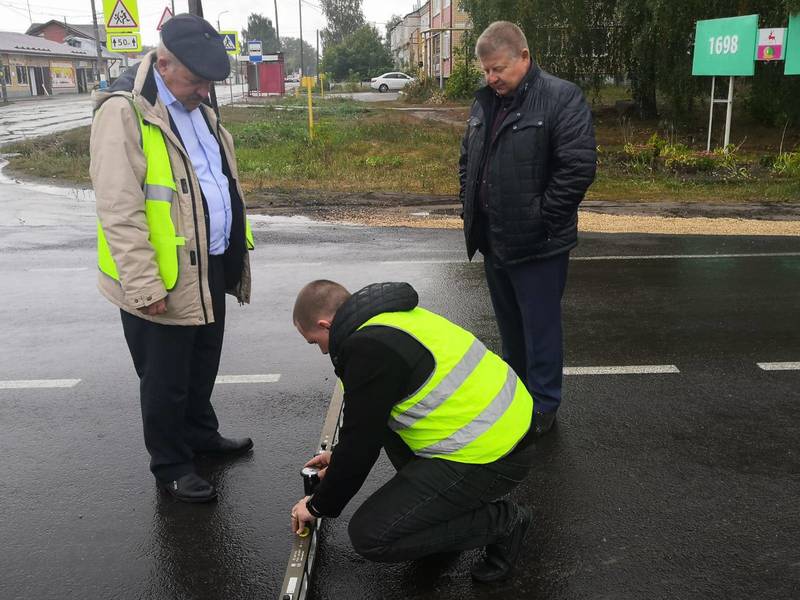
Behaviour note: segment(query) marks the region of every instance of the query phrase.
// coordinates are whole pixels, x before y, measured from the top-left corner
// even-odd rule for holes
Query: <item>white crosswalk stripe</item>
[[[50,379],[48,380],[14,380],[0,381],[0,389],[34,389],[57,388],[72,388],[82,381],[79,379]]]
[[[800,370],[800,362],[761,362],[756,364],[763,370],[768,371],[785,371]]]
[[[254,375],[228,375],[218,376],[216,380],[216,384],[243,384],[266,383],[275,383],[279,381],[281,376],[280,374],[256,374]]]

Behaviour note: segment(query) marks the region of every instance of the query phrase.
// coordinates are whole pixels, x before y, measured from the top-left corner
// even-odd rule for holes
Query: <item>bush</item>
[[[704,173],[717,176],[724,180],[750,178],[749,165],[743,162],[737,153],[738,148],[732,145],[724,149],[718,149],[712,152],[696,151],[683,144],[670,142],[657,134],[653,134],[645,145],[628,143],[624,145],[625,167],[633,173],[654,172],[660,168],[678,174],[689,174]]]
[[[435,105],[444,105],[447,101],[446,90],[436,89],[431,95],[426,102],[426,104]]]
[[[693,151],[684,145],[680,144],[666,146],[662,154],[665,169],[678,173],[714,172],[717,162],[715,155],[711,153]]]
[[[427,101],[438,89],[437,81],[430,77],[422,76],[404,87],[403,92],[405,101],[409,102],[420,103]]]
[[[800,152],[796,151],[794,152],[781,153],[775,158],[770,170],[775,174],[798,178],[800,175]]]
[[[454,53],[454,67],[447,82],[445,90],[446,97],[451,100],[471,99],[481,84],[482,76],[480,71],[474,67],[473,62],[465,59],[465,49],[457,49]]]
[[[624,152],[627,159],[624,164],[634,172],[653,171],[657,154],[656,150],[649,144],[643,145],[639,145],[631,143],[626,143],[624,147]]]

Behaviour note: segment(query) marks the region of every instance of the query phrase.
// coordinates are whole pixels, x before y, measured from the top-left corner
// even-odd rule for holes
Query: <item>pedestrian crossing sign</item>
[[[172,12],[169,7],[165,7],[165,8],[160,19],[157,27],[157,31],[161,31],[164,25],[168,20],[174,16]]]
[[[237,31],[220,31],[226,51],[231,55],[236,55],[240,54],[240,47],[238,33]]]
[[[133,31],[139,29],[139,20],[137,0],[103,0],[103,6],[105,21],[105,26],[107,30],[122,31]]]

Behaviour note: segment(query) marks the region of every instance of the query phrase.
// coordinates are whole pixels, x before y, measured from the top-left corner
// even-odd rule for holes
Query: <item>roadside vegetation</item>
[[[466,102],[450,102],[437,113],[387,110],[381,106],[340,99],[315,100],[315,141],[308,140],[306,101],[302,98],[283,98],[258,107],[223,107],[223,121],[235,137],[240,174],[244,188],[255,195],[268,195],[271,191],[320,190],[320,202],[325,202],[325,192],[360,193],[380,192],[455,197],[458,192],[457,165],[460,142],[468,109]],[[666,201],[741,202],[796,202],[800,196],[800,129],[788,127],[767,127],[741,117],[734,124],[734,144],[726,150],[705,151],[705,125],[700,118],[677,131],[668,121],[642,120],[623,114],[617,101],[625,94],[618,88],[610,88],[594,98],[599,158],[597,182],[590,188],[589,199],[623,202]],[[2,152],[17,154],[9,158],[11,174],[89,185],[88,127],[9,145]],[[395,106],[408,107],[406,103],[391,103]]]

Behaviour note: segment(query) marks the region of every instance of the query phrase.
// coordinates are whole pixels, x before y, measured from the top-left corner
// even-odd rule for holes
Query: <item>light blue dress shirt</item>
[[[176,125],[199,182],[208,207],[210,224],[209,239],[210,255],[223,255],[229,244],[232,219],[229,183],[222,169],[222,161],[219,144],[210,129],[199,108],[189,111],[177,100],[166,85],[159,73],[154,68],[154,74],[158,89],[158,95],[166,106]]]

